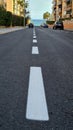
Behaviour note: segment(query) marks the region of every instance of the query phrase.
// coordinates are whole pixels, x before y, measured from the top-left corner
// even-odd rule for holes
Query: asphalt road
[[[35,27],[35,31],[37,43],[33,43],[33,29],[25,29],[18,31],[13,32],[6,34],[0,35],[0,130],[73,130],[73,32],[57,30],[47,29],[39,27]],[[42,75],[43,79],[46,98],[49,120],[44,121],[42,120],[26,119],[27,103],[28,91],[30,72],[30,67],[40,67],[42,71]],[[37,54],[32,54],[32,47],[38,47],[39,53]],[[35,103],[36,105],[36,110],[37,108],[37,103]],[[37,85],[38,87],[38,83],[37,81]],[[35,86],[35,84],[32,85]],[[34,77],[33,80],[34,82]],[[38,98],[38,93],[37,96]]]

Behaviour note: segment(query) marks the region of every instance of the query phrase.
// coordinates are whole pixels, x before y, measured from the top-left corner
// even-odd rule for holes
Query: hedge
[[[20,16],[14,15],[10,12],[5,10],[4,7],[0,6],[0,26],[4,26],[8,27],[9,26],[23,26],[24,24],[24,17]]]
[[[54,24],[55,21],[46,21],[46,23],[51,25]]]
[[[12,18],[12,13],[8,11],[6,13],[5,24],[6,28],[7,27],[11,26]]]
[[[4,26],[6,22],[5,20],[6,16],[6,9],[5,11],[4,7],[0,6],[0,26]]]
[[[16,16],[17,15],[12,15],[12,26],[24,26],[24,17]]]

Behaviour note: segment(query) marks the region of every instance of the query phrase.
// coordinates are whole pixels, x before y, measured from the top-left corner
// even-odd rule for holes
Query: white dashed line
[[[38,47],[32,47],[32,54],[39,54],[39,52]]]
[[[45,93],[43,79],[42,74],[41,67],[30,67],[30,72],[29,85],[28,94],[27,105],[26,114],[26,118],[32,120],[44,121],[48,121],[49,119],[48,111],[47,109],[47,105],[45,95]]]
[[[33,33],[35,33],[35,30],[33,30]]]
[[[35,33],[35,31],[32,32]]]
[[[37,43],[37,40],[35,39],[33,39],[33,43]]]
[[[35,33],[32,34],[35,35]]]
[[[33,38],[34,39],[37,37],[34,35]]]
[[[36,36],[36,34],[33,34],[33,36]]]

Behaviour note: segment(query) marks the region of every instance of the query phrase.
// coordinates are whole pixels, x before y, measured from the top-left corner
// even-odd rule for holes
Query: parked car
[[[53,29],[59,29],[63,30],[64,28],[63,22],[61,21],[56,21],[54,24]]]
[[[41,27],[46,28],[48,28],[48,25],[45,23],[41,25]]]
[[[29,29],[30,28],[33,28],[34,27],[33,23],[32,23],[28,24]]]

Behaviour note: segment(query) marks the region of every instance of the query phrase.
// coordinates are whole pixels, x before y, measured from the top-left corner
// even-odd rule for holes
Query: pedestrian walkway
[[[23,27],[14,27],[10,28],[0,28],[0,34],[3,34],[15,31],[20,30],[25,28]]]

